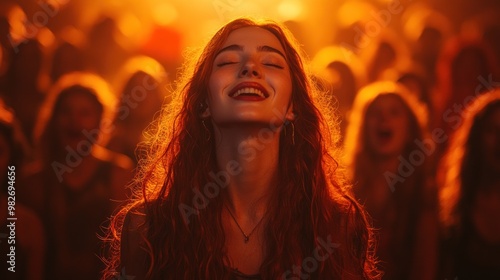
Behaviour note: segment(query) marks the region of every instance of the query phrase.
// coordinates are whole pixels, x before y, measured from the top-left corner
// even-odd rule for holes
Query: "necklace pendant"
[[[244,239],[244,243],[248,243],[249,239],[249,236],[245,236]]]

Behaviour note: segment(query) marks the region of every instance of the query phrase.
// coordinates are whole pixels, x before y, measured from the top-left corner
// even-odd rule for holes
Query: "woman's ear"
[[[211,116],[210,108],[209,107],[205,101],[204,103],[200,103],[201,113],[200,112],[200,117],[203,119]]]
[[[285,117],[286,120],[291,122],[295,120],[296,114],[294,112],[293,108],[293,104],[289,104],[291,105],[289,106],[287,111]]]

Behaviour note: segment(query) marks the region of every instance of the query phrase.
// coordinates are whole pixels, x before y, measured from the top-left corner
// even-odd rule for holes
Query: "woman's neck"
[[[401,163],[399,158],[397,157],[399,156],[378,156],[372,155],[370,159],[370,164],[369,168],[373,172],[375,176],[382,176],[387,172],[396,173],[398,172],[398,168]]]
[[[69,171],[64,173],[62,177],[66,185],[72,189],[76,190],[81,188],[85,186],[85,185],[93,175],[96,171],[98,167],[98,161],[92,154],[82,157],[76,166],[70,168]]]
[[[230,202],[230,206],[237,216],[245,216],[250,219],[260,219],[266,211],[267,207],[267,200],[275,186],[277,182],[279,149],[279,132],[262,126],[257,127],[242,127],[220,128],[216,130],[216,154],[218,166],[224,171],[229,162],[233,162],[238,167],[229,175],[228,190]]]

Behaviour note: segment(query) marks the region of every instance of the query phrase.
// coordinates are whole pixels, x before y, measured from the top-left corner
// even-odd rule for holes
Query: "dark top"
[[[141,280],[146,274],[147,269],[149,265],[147,253],[144,249],[145,246],[141,246],[141,240],[145,234],[143,225],[146,220],[143,210],[131,210],[126,216],[123,224],[123,228],[121,238],[121,247],[120,249],[121,261],[119,270],[117,274],[120,279],[129,279]],[[262,280],[261,276],[258,274],[250,275],[242,273],[235,269],[226,267],[231,274],[230,280]]]
[[[46,273],[47,279],[55,280],[64,279],[80,280],[99,279],[104,266],[102,260],[98,257],[102,255],[102,242],[99,237],[104,235],[103,228],[112,212],[110,181],[110,175],[113,166],[112,162],[102,161],[96,171],[87,181],[84,185],[75,190],[58,180],[54,171],[50,167],[31,174],[27,180],[29,188],[24,191],[25,203],[37,212],[42,219],[47,235]]]
[[[500,244],[491,244],[482,239],[472,226],[464,228],[462,237],[455,233],[449,238],[442,241],[441,248],[441,260],[439,277],[442,279],[472,279],[499,279],[500,273]]]

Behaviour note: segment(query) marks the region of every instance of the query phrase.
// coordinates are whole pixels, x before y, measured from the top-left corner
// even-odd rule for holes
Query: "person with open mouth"
[[[381,261],[381,266],[384,273],[384,279],[429,279],[435,279],[437,255],[437,236],[436,191],[429,168],[433,158],[431,153],[424,153],[418,143],[428,143],[427,120],[427,109],[407,88],[392,81],[379,81],[367,85],[357,93],[349,120],[346,138],[344,142],[346,152],[347,164],[350,170],[350,177],[355,184],[354,189],[357,198],[365,207],[373,219],[374,227],[378,230],[379,240],[377,255]]]

